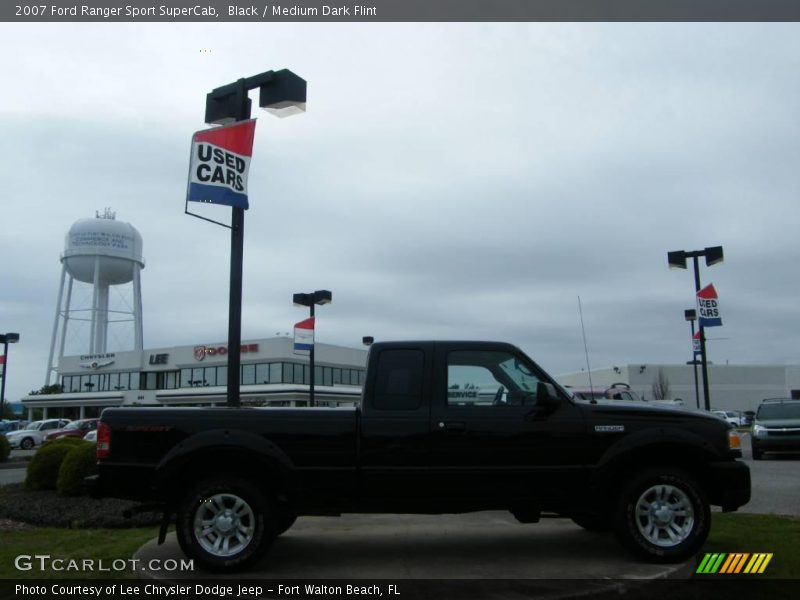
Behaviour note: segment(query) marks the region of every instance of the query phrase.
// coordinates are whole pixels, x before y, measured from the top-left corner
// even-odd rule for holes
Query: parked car
[[[65,437],[84,438],[87,432],[91,431],[96,429],[99,418],[93,418],[89,419],[83,419],[70,422],[64,428],[55,430],[46,434],[44,439],[47,441]]]
[[[30,449],[43,443],[45,435],[51,431],[62,428],[71,422],[69,419],[50,419],[31,422],[25,429],[9,432],[5,434],[12,448]]]
[[[7,420],[3,419],[0,423],[0,433],[5,433],[17,430],[21,428],[21,422],[18,420]]]
[[[710,411],[715,415],[726,421],[735,427],[740,427],[744,425],[744,419],[740,416],[738,412],[734,411],[716,410]]]
[[[754,460],[762,460],[764,452],[784,451],[800,452],[800,400],[784,398],[764,400],[758,408],[752,425],[751,434],[752,454]]]
[[[593,401],[602,400],[615,400],[634,401],[639,402],[643,401],[633,389],[627,384],[623,383],[615,383],[607,388],[576,388],[568,387],[567,389],[578,399]]]

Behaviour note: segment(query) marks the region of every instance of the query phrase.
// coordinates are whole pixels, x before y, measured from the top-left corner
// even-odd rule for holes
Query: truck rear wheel
[[[225,477],[205,480],[186,495],[180,506],[177,517],[177,536],[182,550],[203,568],[216,571],[238,571],[251,566],[266,552],[274,536],[275,526],[271,521],[275,518],[275,511],[263,492],[246,480]]]
[[[698,551],[707,538],[710,526],[710,508],[703,489],[686,473],[678,469],[664,467],[648,469],[640,473],[620,494],[615,515],[615,533],[620,542],[635,554],[651,562],[665,563],[685,560]]]

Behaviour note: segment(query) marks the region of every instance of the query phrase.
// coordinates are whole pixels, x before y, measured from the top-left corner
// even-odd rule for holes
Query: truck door
[[[422,497],[427,493],[425,486],[420,484],[425,478],[429,455],[429,436],[431,381],[427,375],[432,369],[432,344],[413,344],[406,348],[394,345],[388,348],[372,348],[370,358],[370,375],[363,397],[359,458],[360,470],[360,499],[380,501],[384,507],[388,501],[396,500],[407,505],[409,499]]]
[[[560,498],[573,492],[576,485],[588,472],[584,464],[585,426],[581,412],[565,398],[550,408],[537,405],[536,390],[540,380],[551,381],[533,362],[510,345],[467,343],[463,345],[445,344],[437,346],[435,371],[445,377],[437,384],[431,415],[431,472],[436,474],[436,494],[500,500],[527,497]]]

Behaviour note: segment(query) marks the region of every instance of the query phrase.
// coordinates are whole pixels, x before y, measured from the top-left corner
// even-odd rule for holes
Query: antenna
[[[589,358],[588,348],[586,338],[584,323],[582,311],[581,299],[579,295],[578,298],[579,312],[582,332],[586,361],[589,380],[589,387],[593,392],[593,388]]]

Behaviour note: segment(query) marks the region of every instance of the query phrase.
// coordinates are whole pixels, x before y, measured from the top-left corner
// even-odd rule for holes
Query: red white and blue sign
[[[694,334],[692,341],[692,345],[693,353],[696,354],[701,353],[701,344],[700,333],[699,331]]]
[[[311,317],[295,324],[294,329],[294,354],[309,354],[314,345],[314,328],[315,318]]]
[[[255,128],[255,118],[230,125],[196,132],[192,137],[190,166],[187,195],[187,201],[218,204],[247,209],[249,205],[247,191],[247,180],[252,152]]]
[[[719,300],[717,292],[712,284],[710,284],[697,292],[697,298],[699,322],[701,327],[713,327],[722,325]]]

